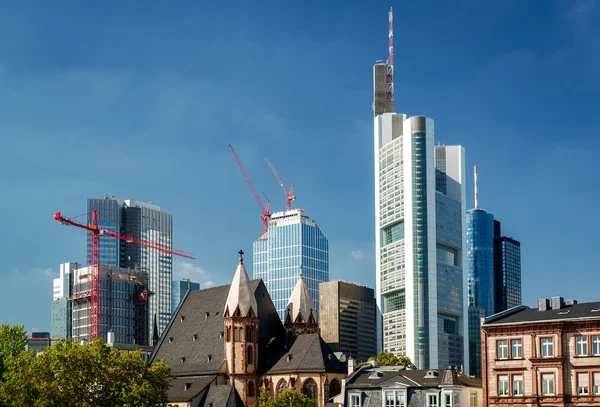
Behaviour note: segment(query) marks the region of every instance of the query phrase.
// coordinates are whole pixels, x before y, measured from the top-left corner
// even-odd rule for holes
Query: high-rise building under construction
[[[147,342],[151,344],[155,336],[160,336],[170,320],[172,303],[171,299],[173,266],[171,253],[106,236],[100,236],[100,264],[145,272],[148,277],[148,288],[150,295],[148,299]],[[172,249],[172,215],[161,210],[159,206],[152,203],[133,200],[122,200],[106,196],[104,198],[87,200],[88,223],[91,223],[92,212],[97,209],[100,227],[118,232],[153,243],[157,243],[167,248]],[[88,232],[88,251],[87,262],[91,265],[91,236]]]
[[[378,347],[398,355],[408,355],[419,369],[457,367],[464,367],[468,358],[467,275],[464,266],[466,262],[465,152],[462,146],[434,146],[434,121],[427,117],[395,113],[392,18],[390,9],[390,54],[387,62],[374,65],[374,125],[376,280],[376,298],[378,306]]]

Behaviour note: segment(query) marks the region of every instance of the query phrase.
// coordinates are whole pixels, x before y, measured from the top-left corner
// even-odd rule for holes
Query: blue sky
[[[387,12],[390,4],[395,10],[396,111],[414,115],[434,117],[437,142],[465,145],[469,174],[473,164],[479,164],[480,205],[502,219],[504,232],[522,242],[523,301],[532,306],[539,297],[561,295],[584,301],[599,300],[596,281],[599,185],[596,166],[599,152],[600,36],[600,1],[432,1],[350,2],[307,1],[292,5],[281,1],[238,2],[167,2],[106,1],[93,5],[82,2],[0,2],[0,210],[3,216],[0,238],[0,323],[24,324],[28,330],[49,330],[52,282],[62,261],[85,261],[85,233],[53,222],[55,210],[70,217],[85,212],[85,199],[110,194],[126,199],[152,200],[174,216],[174,247],[197,254],[196,262],[176,262],[176,276],[188,276],[205,284],[228,284],[234,272],[239,248],[251,253],[251,243],[260,233],[260,212],[226,144],[233,142],[258,190],[273,201],[274,210],[284,208],[284,196],[264,162],[264,156],[296,187],[296,205],[315,218],[330,240],[331,279],[344,279],[374,286],[374,246],[372,120],[372,64],[387,57]],[[473,206],[469,175],[468,206]]]

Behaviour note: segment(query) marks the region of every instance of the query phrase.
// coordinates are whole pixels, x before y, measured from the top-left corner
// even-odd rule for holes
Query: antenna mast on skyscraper
[[[474,165],[474,189],[475,209],[478,209],[478,166],[476,165]]]
[[[390,101],[394,101],[394,62],[393,39],[393,11],[390,6],[388,22],[389,34],[389,52],[387,64],[387,70],[386,81],[387,87],[386,96],[386,100]]]

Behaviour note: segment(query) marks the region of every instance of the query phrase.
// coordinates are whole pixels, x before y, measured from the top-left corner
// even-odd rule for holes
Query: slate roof
[[[315,372],[344,373],[347,371],[345,365],[340,362],[331,349],[317,333],[295,336],[281,337],[276,339],[269,343],[266,349],[266,357],[260,356],[265,360],[264,367],[265,374],[273,374],[303,372]]]
[[[224,344],[223,333],[224,327],[223,312],[230,285],[226,285],[200,290],[188,291],[174,316],[165,330],[149,361],[162,360],[171,367],[173,376],[196,375],[216,375],[224,362]],[[264,349],[273,337],[281,337],[285,335],[285,331],[265,286],[262,280],[252,280],[251,284],[257,304],[260,319],[259,326],[259,352]]]
[[[235,389],[234,385],[211,385],[209,388],[208,393],[202,405],[205,407],[211,406],[212,407],[245,407],[243,402]]]
[[[485,319],[484,326],[511,324],[538,323],[536,322],[589,319],[600,319],[600,302],[590,302],[571,305],[564,305],[559,309],[550,309],[545,311],[541,311],[537,308],[530,308],[526,306],[516,307],[500,313],[490,316]]]
[[[215,381],[216,376],[203,376],[199,377],[192,377],[176,378],[171,382],[171,386],[168,392],[168,397],[171,402],[187,402],[197,397],[202,398],[201,393],[206,391],[211,382]]]
[[[380,367],[376,368],[363,368],[355,373],[349,380],[347,384],[347,388],[373,388],[392,387],[399,384],[408,387],[424,387],[431,388],[449,385],[455,386],[482,387],[481,379],[472,378],[458,373],[449,369],[435,370],[408,370],[397,367]],[[434,374],[426,374],[429,372],[434,372]]]

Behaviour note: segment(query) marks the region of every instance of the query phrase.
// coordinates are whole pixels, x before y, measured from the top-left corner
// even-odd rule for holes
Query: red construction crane
[[[293,195],[294,188],[294,184],[291,184],[289,191],[287,190],[286,189],[277,172],[268,160],[266,157],[265,160],[272,172],[275,177],[279,183],[283,191],[286,196],[286,211],[289,211],[291,208],[291,201],[295,200],[296,198],[297,197]]]
[[[232,152],[252,192],[262,212],[261,221],[262,219],[262,232],[263,236],[267,231],[268,227],[268,221],[272,214],[270,211],[271,202],[267,199],[266,206],[264,206],[254,187],[248,175],[245,170],[243,165],[233,146],[230,144],[228,145]]]
[[[81,224],[69,219],[63,217],[60,212],[56,212],[54,216],[55,220],[67,226],[74,226],[91,232],[91,265],[92,269],[91,278],[91,318],[90,341],[94,340],[98,336],[99,328],[99,277],[100,255],[100,236],[108,236],[130,243],[158,250],[167,253],[191,259],[196,259],[193,254],[188,253],[174,249],[140,238],[129,236],[122,233],[106,229],[100,228],[98,222],[98,215],[96,210],[93,210],[92,225]]]

